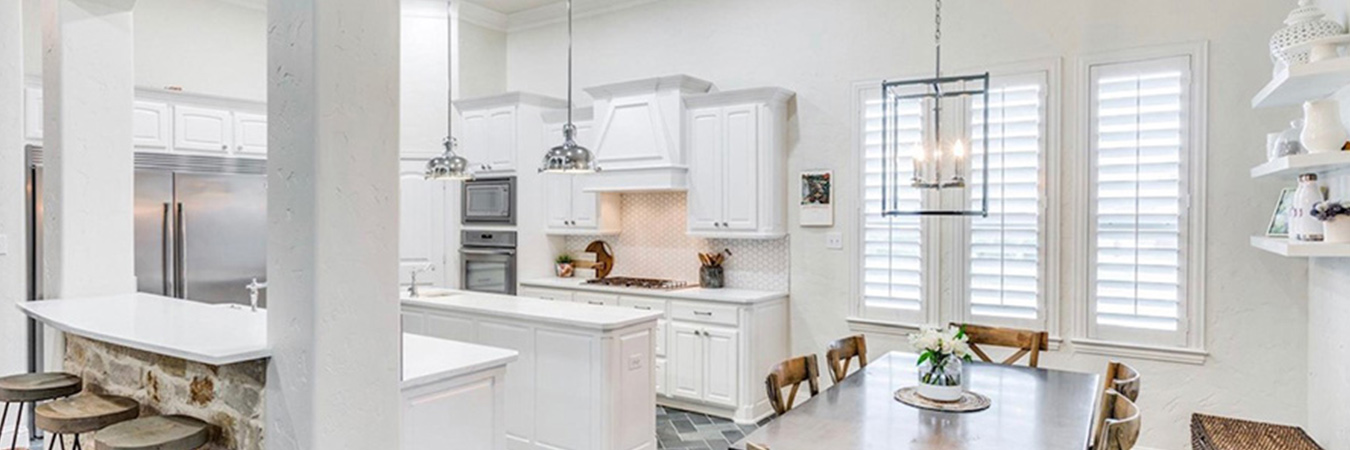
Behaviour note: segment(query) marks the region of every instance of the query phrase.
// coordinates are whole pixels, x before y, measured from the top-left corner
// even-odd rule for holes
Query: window
[[[1199,159],[1202,141],[1203,91],[1193,76],[1203,59],[1203,50],[1180,56],[1146,56],[1087,64],[1089,118],[1087,147],[1089,154],[1088,249],[1088,339],[1174,347],[1198,346],[1198,304],[1200,297],[1199,272],[1192,264],[1200,255],[1192,238],[1200,223],[1196,217],[1203,206],[1192,203],[1203,161]]]
[[[859,257],[859,297],[856,315],[860,318],[912,326],[956,321],[1044,329],[1051,328],[1046,282],[1048,250],[1045,242],[1045,190],[1050,81],[1058,66],[1058,61],[992,72],[989,119],[990,217],[973,219],[907,217],[883,218],[881,212],[883,106],[880,97],[880,82],[860,84],[856,90],[858,110],[858,145],[865,179],[862,195],[864,206],[860,209],[863,240]],[[927,110],[917,101],[893,113],[902,125],[903,137],[918,145]],[[979,170],[984,161],[982,104],[972,105],[972,123],[966,124],[974,169]],[[920,201],[936,201],[934,195],[905,189],[903,200],[916,207]],[[978,209],[984,187],[976,184],[970,200]],[[908,157],[901,157],[897,166],[906,169],[912,165]],[[951,285],[956,289],[928,288]]]

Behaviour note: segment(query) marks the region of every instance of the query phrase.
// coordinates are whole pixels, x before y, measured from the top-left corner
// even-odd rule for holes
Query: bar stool
[[[137,418],[139,414],[140,404],[131,398],[87,393],[43,404],[37,407],[35,411],[37,427],[54,434],[61,443],[61,448],[65,449],[63,434],[75,434],[73,449],[77,450],[82,449],[78,434],[98,431],[109,426]]]
[[[18,403],[19,408],[17,413],[15,430],[22,428],[22,417],[25,404],[47,401],[76,394],[82,391],[82,379],[76,375],[65,373],[57,372],[53,373],[37,373],[13,375],[0,378],[0,401],[4,402],[4,410],[0,417],[0,430],[4,426],[11,403]],[[10,449],[16,448],[19,433],[15,432],[11,442]]]
[[[179,415],[145,417],[120,423],[101,430],[95,437],[96,450],[195,450],[205,445],[209,440],[212,428],[208,423],[192,417]]]

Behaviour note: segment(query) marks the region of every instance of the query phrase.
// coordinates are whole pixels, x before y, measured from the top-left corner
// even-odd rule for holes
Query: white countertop
[[[742,304],[751,304],[788,297],[789,293],[740,289],[709,289],[698,287],[668,290],[616,287],[586,284],[584,278],[559,278],[553,277],[521,281],[520,285],[532,287],[574,290],[651,297]]]
[[[452,291],[451,295],[439,297],[402,298],[402,303],[406,305],[466,312],[543,323],[606,331],[622,328],[646,322],[654,322],[663,315],[660,311],[644,311],[628,308],[614,308],[520,297],[459,291]]]
[[[401,388],[405,390],[419,387],[483,370],[502,366],[515,361],[518,357],[518,351],[467,343],[405,333],[403,337],[403,367]]]
[[[236,305],[213,305],[148,294],[138,293],[115,296],[21,302],[16,306],[36,320],[61,331],[109,343],[212,365],[224,365],[270,357],[266,334],[267,324],[266,311],[254,312]]]

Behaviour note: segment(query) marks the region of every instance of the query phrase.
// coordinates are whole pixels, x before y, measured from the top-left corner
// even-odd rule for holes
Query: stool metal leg
[[[80,434],[76,433],[74,437],[74,439],[73,450],[82,450],[82,449],[80,441]]]
[[[19,405],[18,411],[16,417],[16,426],[13,438],[11,444],[11,450],[17,448],[17,438],[19,434],[19,426],[20,428],[22,423],[23,409],[23,405],[22,401]],[[6,413],[8,408],[8,403],[6,406]],[[0,424],[4,424],[1,421]]]
[[[7,420],[8,410],[10,406],[10,402],[5,402],[3,412],[0,416],[0,429],[2,429]],[[16,424],[15,437],[17,437],[18,433],[18,427],[22,424]],[[24,404],[20,403],[20,411],[22,408]],[[13,444],[10,449],[13,450]]]

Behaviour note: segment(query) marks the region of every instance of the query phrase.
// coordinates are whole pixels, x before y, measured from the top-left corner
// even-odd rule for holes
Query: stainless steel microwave
[[[465,182],[462,191],[462,218],[461,223],[467,225],[516,225],[516,177],[503,177],[501,178],[483,178]]]

